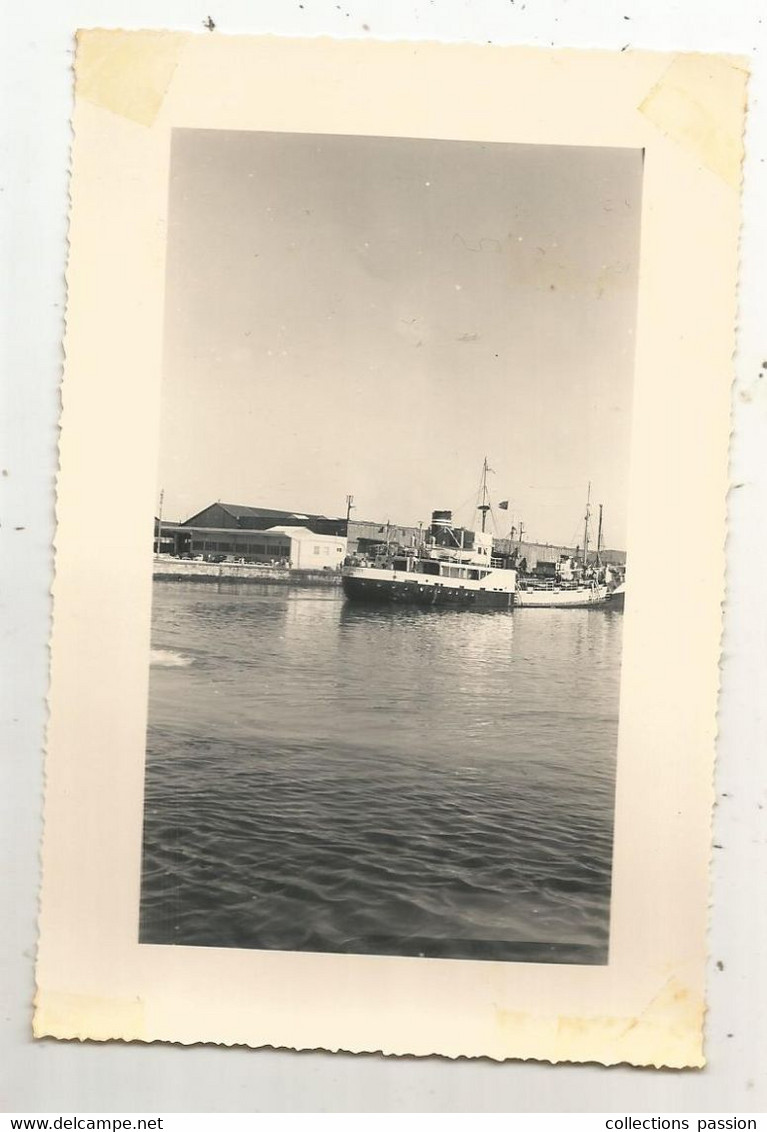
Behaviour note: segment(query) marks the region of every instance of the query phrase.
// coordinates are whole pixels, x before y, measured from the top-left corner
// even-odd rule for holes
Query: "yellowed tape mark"
[[[78,32],[75,68],[75,83],[76,97],[85,99],[116,114],[146,126],[152,126],[159,111],[188,36],[184,33],[162,32],[130,32],[118,30],[93,29]]]
[[[140,1040],[145,1036],[145,1011],[142,999],[122,999],[106,998],[53,991],[39,990],[37,998],[33,1027],[34,1036],[67,1039],[107,1040],[111,1039]]]
[[[639,110],[668,136],[693,153],[700,163],[721,177],[734,188],[739,188],[743,153],[743,132],[748,74],[744,60],[723,56],[687,54],[675,57],[662,77],[640,105]]]
[[[584,1039],[588,1039],[592,1053],[589,1059],[608,1065],[626,1063],[664,1068],[701,1068],[705,1063],[702,1045],[704,1007],[703,1000],[671,977],[654,998],[635,1017],[588,1016],[562,1016],[534,1020],[528,1015],[500,1010],[496,1012],[496,1025],[507,1032],[507,1056],[517,1056],[518,1034],[524,1033],[525,1056],[554,1062],[582,1060]]]

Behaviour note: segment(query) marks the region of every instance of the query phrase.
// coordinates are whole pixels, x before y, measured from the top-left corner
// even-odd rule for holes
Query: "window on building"
[[[320,555],[320,547],[316,544],[313,549],[313,553],[316,555]]]

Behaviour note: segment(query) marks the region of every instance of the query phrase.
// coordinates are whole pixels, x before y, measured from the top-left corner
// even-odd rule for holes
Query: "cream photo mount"
[[[736,57],[319,39],[229,38],[214,34],[88,30],[78,34],[57,524],[39,951],[34,1031],[42,1038],[233,1044],[308,1049],[692,1067],[704,1064],[705,965],[721,606],[724,593],[727,469],[747,64]],[[618,753],[610,959],[603,967],[140,945],[138,921],[152,575],[151,525],[155,507],[161,388],[165,247],[171,131],[175,128],[273,131],[639,148],[645,154],[629,505],[630,592],[626,607]],[[696,565],[680,584],[665,572],[658,547],[694,547]],[[94,538],[98,515],[120,517]]]

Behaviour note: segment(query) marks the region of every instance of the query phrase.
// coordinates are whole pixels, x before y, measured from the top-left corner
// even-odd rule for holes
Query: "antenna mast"
[[[486,455],[483,464],[481,491],[481,497],[482,501],[478,508],[481,513],[481,530],[484,534],[486,527],[486,522],[487,514],[490,509],[490,505],[488,501],[487,476],[488,470],[488,465]]]

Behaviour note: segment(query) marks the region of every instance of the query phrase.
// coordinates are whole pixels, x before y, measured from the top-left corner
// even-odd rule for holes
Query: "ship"
[[[347,600],[355,602],[386,603],[482,610],[507,610],[513,608],[517,587],[517,571],[510,566],[508,558],[494,556],[492,535],[484,529],[490,508],[487,491],[487,460],[483,469],[481,502],[478,508],[481,515],[481,530],[474,531],[453,525],[452,511],[438,510],[433,512],[430,526],[419,546],[405,548],[397,547],[393,552],[387,547],[383,557],[371,563],[352,559],[342,570],[342,587]]]
[[[578,608],[604,606],[608,601],[609,591],[605,585],[590,581],[542,581],[526,579],[520,583],[517,593],[516,604],[522,608]]]
[[[622,593],[618,598],[618,591],[605,581],[598,581],[596,577],[587,577],[588,550],[591,515],[591,486],[589,482],[585,517],[583,547],[583,561],[575,569],[571,560],[558,564],[553,577],[529,576],[520,579],[516,597],[516,605],[521,608],[587,608],[602,607],[623,608]],[[599,508],[599,525],[596,549],[596,567],[600,577],[605,576],[601,561],[602,539],[602,504]]]
[[[591,484],[588,489],[583,544],[583,560],[547,564],[551,569],[544,573],[541,566],[532,574],[517,571],[517,553],[502,554],[495,553],[493,536],[486,530],[487,515],[491,510],[487,485],[488,464],[484,460],[478,507],[481,517],[481,530],[473,531],[455,526],[451,511],[434,511],[425,537],[414,547],[391,547],[387,542],[375,560],[351,558],[343,568],[341,578],[345,595],[349,601],[483,609],[539,608],[623,608],[624,585],[616,587],[610,579],[611,567],[604,569],[601,562],[602,508],[600,503],[596,556],[597,576],[589,577],[588,554],[591,513]]]

